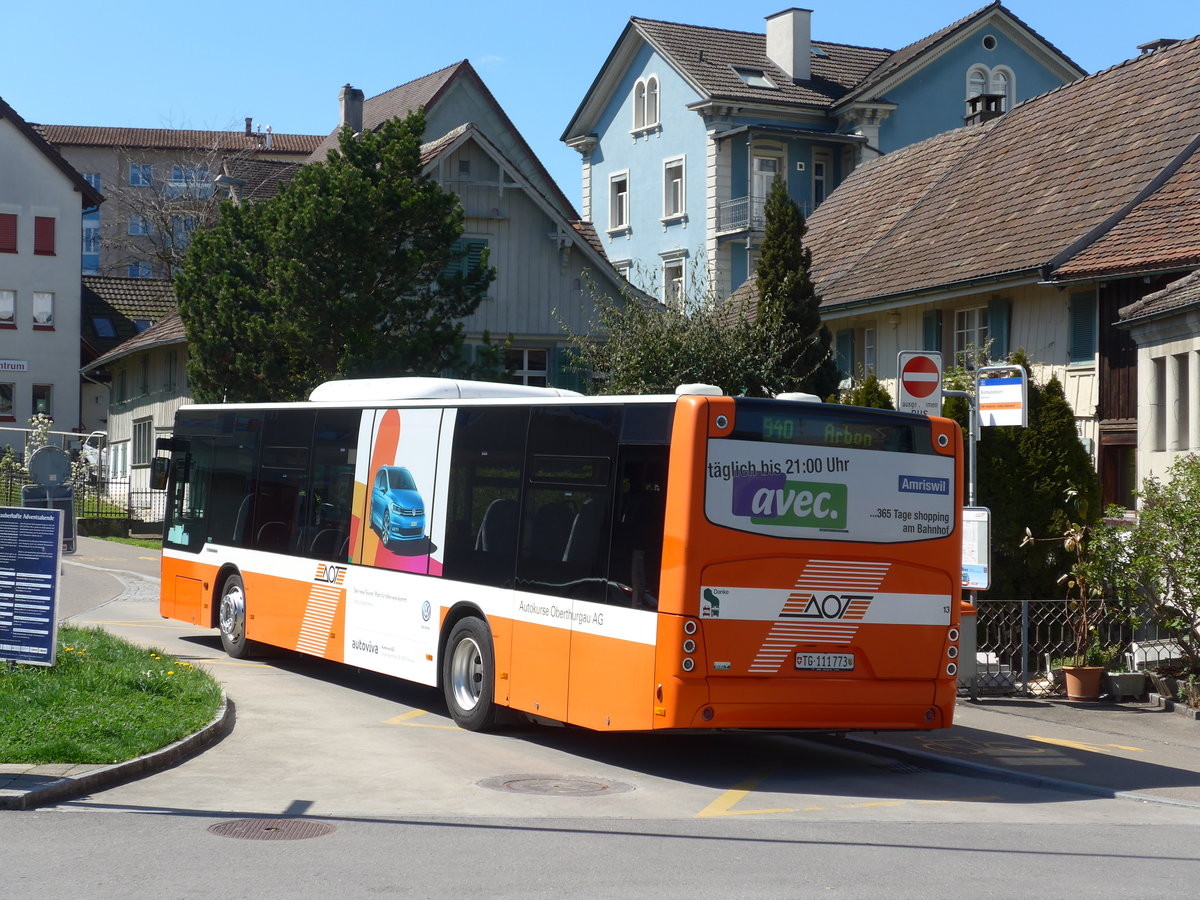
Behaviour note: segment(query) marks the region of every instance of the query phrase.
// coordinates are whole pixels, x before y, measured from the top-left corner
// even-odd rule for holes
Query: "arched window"
[[[648,127],[657,125],[659,121],[659,85],[657,77],[652,76],[646,81],[645,94],[645,118],[644,125]]]
[[[986,92],[989,84],[989,72],[985,67],[979,66],[975,66],[969,70],[967,78],[967,98],[973,97]]]
[[[646,85],[643,81],[639,80],[635,86],[633,98],[633,130],[639,130],[645,127],[646,121]]]
[[[998,67],[991,72],[991,93],[1004,97],[1001,106],[1001,111],[1007,112],[1013,101],[1012,87],[1013,79],[1011,71],[1003,67]]]

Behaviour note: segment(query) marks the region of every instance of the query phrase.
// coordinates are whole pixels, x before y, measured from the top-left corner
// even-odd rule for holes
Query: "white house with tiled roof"
[[[809,10],[791,8],[767,17],[765,33],[752,33],[634,18],[628,23],[561,137],[583,156],[582,211],[602,235],[607,255],[635,281],[668,301],[704,288],[691,282],[699,277],[719,296],[726,296],[754,271],[762,229],[762,206],[772,180],[786,178],[790,194],[807,213],[820,204],[858,163],[962,124],[968,115],[987,119],[1019,102],[1084,75],[1082,70],[997,1],[898,51],[813,40]]]
[[[83,210],[100,205],[104,198],[10,106],[0,99],[0,428],[24,427],[32,415],[43,412],[54,420],[54,431],[71,431],[80,428],[80,226]],[[23,443],[12,432],[0,431],[0,446]]]

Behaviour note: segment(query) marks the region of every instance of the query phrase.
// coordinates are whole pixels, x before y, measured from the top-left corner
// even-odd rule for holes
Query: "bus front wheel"
[[[484,621],[470,616],[456,623],[450,634],[443,659],[443,688],[449,712],[456,723],[465,730],[484,731],[496,726],[497,712],[494,702],[494,658],[490,632]]]
[[[244,586],[239,575],[229,575],[223,586],[219,606],[219,628],[222,645],[226,653],[233,658],[247,658],[250,654],[250,643],[246,638],[246,602]]]

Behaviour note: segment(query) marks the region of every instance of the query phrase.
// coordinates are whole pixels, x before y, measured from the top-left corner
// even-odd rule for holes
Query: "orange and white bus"
[[[682,387],[676,396],[585,397],[551,389],[430,379],[329,381],[305,403],[183,406],[156,468],[169,478],[162,564],[162,615],[218,630],[227,653],[239,658],[264,643],[442,688],[452,717],[462,727],[482,730],[515,713],[602,730],[699,729],[932,729],[950,726],[956,691],[961,564],[961,432],[951,420],[789,399],[732,398],[704,386]]]

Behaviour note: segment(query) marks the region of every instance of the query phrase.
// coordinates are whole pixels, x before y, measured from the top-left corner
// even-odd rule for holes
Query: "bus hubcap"
[[[464,638],[455,646],[451,667],[451,685],[454,698],[461,709],[469,711],[475,707],[480,698],[483,677],[482,668],[482,656],[479,646],[471,638]]]
[[[236,643],[241,640],[244,634],[245,622],[245,605],[243,592],[239,588],[235,587],[226,592],[222,597],[219,613],[221,631],[231,640]]]

